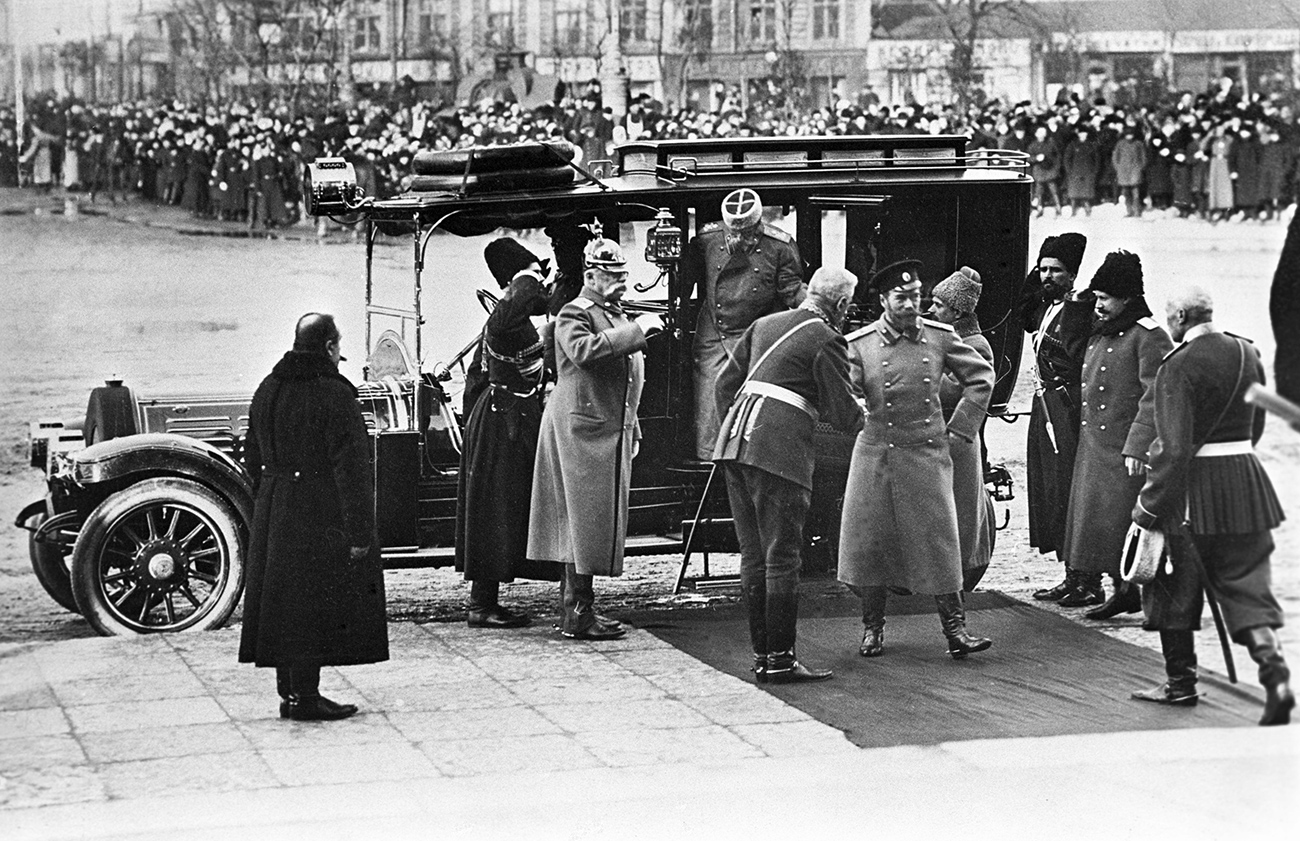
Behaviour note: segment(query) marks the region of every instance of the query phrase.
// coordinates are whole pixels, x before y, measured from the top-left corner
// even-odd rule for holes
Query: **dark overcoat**
[[[1147,164],[1147,151],[1145,145],[1138,139],[1127,137],[1121,137],[1112,151],[1111,160],[1116,176],[1116,183],[1121,187],[1131,187],[1141,185]]]
[[[1272,329],[1277,343],[1274,364],[1276,387],[1280,395],[1294,402],[1300,402],[1300,213],[1289,223],[1286,237],[1272,281],[1269,306]]]
[[[853,586],[901,586],[918,593],[942,594],[959,592],[963,585],[960,539],[953,490],[953,467],[947,437],[950,432],[974,440],[986,412],[994,381],[994,368],[946,324],[922,319],[915,339],[897,331],[883,318],[847,336],[853,383],[866,400],[866,423],[857,437],[851,459],[841,521],[838,578]],[[943,416],[939,387],[944,374],[949,372],[964,390],[947,423]]]
[[[1154,380],[1162,358],[1173,347],[1167,332],[1148,315],[1111,335],[1094,335],[1089,339],[1082,370],[1080,435],[1068,506],[1063,560],[1073,569],[1083,572],[1118,575],[1121,549],[1129,526],[1131,511],[1144,478],[1128,476],[1125,456],[1145,461],[1154,436]]]
[[[1069,200],[1092,201],[1096,196],[1096,187],[1100,163],[1100,148],[1096,141],[1090,139],[1084,141],[1074,140],[1065,149],[1063,162],[1066,178],[1066,187]]]
[[[1146,180],[1148,193],[1153,196],[1171,196],[1174,189],[1171,170],[1173,162],[1173,147],[1170,139],[1162,134],[1157,134],[1152,137],[1147,152]]]
[[[602,303],[597,294],[585,288],[580,295],[561,309],[555,327],[556,384],[542,415],[531,497],[528,558],[574,564],[579,574],[613,576],[622,575],[633,449],[641,435],[636,415],[644,380],[645,334],[637,324],[627,319],[619,306]]]
[[[1260,159],[1262,147],[1254,135],[1234,142],[1229,154],[1229,167],[1236,176],[1234,183],[1235,190],[1234,199],[1237,207],[1249,210],[1258,206],[1261,202],[1260,185],[1261,174]]]
[[[263,666],[302,664],[343,665],[378,662],[388,658],[384,579],[374,528],[374,493],[368,438],[354,388],[324,355],[290,351],[256,390],[251,407],[245,460],[256,487],[256,497],[250,542],[239,660]],[[357,562],[349,559],[352,546],[371,546],[370,556]]]

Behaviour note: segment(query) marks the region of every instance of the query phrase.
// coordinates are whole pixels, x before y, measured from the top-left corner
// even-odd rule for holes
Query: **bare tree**
[[[677,49],[676,57],[678,64],[676,76],[678,83],[677,100],[680,106],[684,106],[688,87],[690,66],[692,62],[702,64],[708,60],[712,53],[713,36],[714,35],[712,0],[681,0],[681,21],[673,40]]]

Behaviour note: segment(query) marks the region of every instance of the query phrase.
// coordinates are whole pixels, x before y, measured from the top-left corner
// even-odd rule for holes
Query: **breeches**
[[[741,584],[765,579],[767,594],[792,593],[797,589],[803,539],[803,526],[811,503],[811,490],[750,465],[724,462],[731,509],[741,553]]]
[[[1283,613],[1271,590],[1270,557],[1274,544],[1269,530],[1244,534],[1198,535],[1185,533],[1166,536],[1173,570],[1167,573],[1162,569],[1151,583],[1142,588],[1147,628],[1157,630],[1198,630],[1201,626],[1204,581],[1189,551],[1198,552],[1210,586],[1217,596],[1228,632],[1234,639],[1245,629],[1262,626],[1277,628],[1284,624]]]

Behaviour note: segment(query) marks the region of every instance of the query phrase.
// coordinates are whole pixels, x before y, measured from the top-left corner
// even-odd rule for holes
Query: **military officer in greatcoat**
[[[755,673],[758,682],[798,682],[831,678],[831,671],[806,668],[795,657],[799,573],[804,523],[810,506],[815,458],[813,431],[819,419],[849,434],[861,429],[862,413],[850,384],[846,342],[839,330],[857,284],[856,276],[841,268],[820,268],[812,275],[807,299],[796,309],[761,317],[743,334],[716,385],[718,411],[724,418],[713,456],[725,471],[730,504],[741,552],[742,594],[748,614]]]
[[[1080,395],[1081,413],[1079,442],[1071,484],[1063,549],[1067,564],[1081,576],[1111,575],[1114,588],[1108,600],[1084,614],[1088,619],[1101,620],[1142,610],[1139,588],[1126,586],[1120,576],[1120,559],[1134,501],[1142,486],[1148,451],[1155,435],[1153,419],[1155,374],[1163,357],[1173,346],[1167,333],[1153,318],[1145,300],[1141,262],[1136,254],[1121,250],[1109,253],[1089,284],[1094,296],[1094,325],[1085,351]]]
[[[719,375],[745,330],[760,316],[798,306],[806,297],[802,262],[794,238],[780,229],[762,222],[762,203],[754,190],[738,189],[727,195],[722,202],[722,221],[705,224],[685,249],[680,273],[687,293],[697,288],[700,303],[693,346],[697,449],[697,459],[710,460],[720,425],[713,390]]]
[[[609,640],[625,635],[622,625],[595,612],[593,577],[622,575],[632,461],[639,448],[641,435],[637,414],[644,378],[644,354],[647,338],[662,329],[662,317],[652,313],[631,320],[620,305],[627,286],[626,262],[619,244],[607,239],[594,239],[584,249],[584,285],[581,293],[560,310],[554,332],[557,382],[541,418],[531,497],[526,558],[565,564],[565,572],[561,581],[562,635],[568,639]]]
[[[893,586],[934,595],[951,656],[957,659],[990,647],[992,641],[967,634],[962,598],[963,570],[948,435],[974,442],[987,410],[995,379],[994,368],[949,325],[919,317],[922,284],[917,260],[904,260],[882,268],[871,280],[884,311],[879,320],[847,336],[853,384],[865,398],[866,416],[851,457],[841,524],[838,577],[863,599],[864,637],[858,653],[869,658],[882,654],[887,587]],[[946,423],[939,390],[947,372],[963,391]]]
[[[1264,370],[1258,351],[1246,340],[1217,330],[1213,322],[1213,301],[1205,291],[1189,288],[1169,300],[1166,320],[1173,339],[1183,343],[1163,360],[1156,377],[1154,401],[1155,441],[1151,449],[1149,471],[1131,518],[1138,527],[1164,531],[1172,568],[1161,568],[1143,592],[1148,627],[1159,629],[1168,680],[1155,689],[1133,693],[1136,699],[1189,707],[1198,699],[1194,630],[1200,627],[1204,584],[1217,596],[1231,638],[1246,647],[1259,668],[1259,679],[1267,694],[1261,725],[1287,724],[1296,702],[1276,629],[1283,625],[1284,615],[1270,588],[1271,532],[1284,518],[1270,479],[1252,448],[1263,432],[1264,414],[1242,398],[1252,383],[1264,383]]]

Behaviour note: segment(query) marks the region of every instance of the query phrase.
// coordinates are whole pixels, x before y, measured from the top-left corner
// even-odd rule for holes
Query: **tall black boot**
[[[1122,613],[1136,613],[1142,611],[1142,604],[1140,588],[1112,575],[1113,592],[1111,596],[1100,606],[1084,614],[1085,618],[1092,620],[1106,620],[1114,617]]]
[[[1079,607],[1103,604],[1105,597],[1101,582],[1101,573],[1089,573],[1075,570],[1075,588],[1056,602],[1063,607]]]
[[[786,683],[819,681],[831,678],[834,673],[830,670],[819,670],[809,669],[798,661],[795,652],[796,629],[798,610],[798,591],[787,593],[774,593],[769,590],[766,595],[766,622],[768,646],[766,678],[768,683]]]
[[[1077,574],[1066,565],[1063,580],[1054,586],[1037,590],[1032,593],[1033,599],[1044,601],[1059,601],[1074,590],[1076,585]]]
[[[474,580],[471,584],[469,601],[467,605],[467,623],[470,627],[493,628],[513,628],[527,626],[532,621],[528,615],[506,609],[499,604],[500,583],[496,581]]]
[[[742,589],[742,598],[746,607],[753,658],[752,670],[755,675],[757,683],[767,683],[767,659],[768,643],[766,619],[766,588],[765,579],[760,578],[755,582],[747,582]]]
[[[875,657],[883,654],[883,632],[888,594],[888,589],[882,586],[852,587],[851,590],[862,599],[862,611],[864,631],[862,641],[859,648],[859,655],[865,657]]]
[[[1150,690],[1136,691],[1130,695],[1134,699],[1167,705],[1194,706],[1198,703],[1199,694],[1197,690],[1197,662],[1194,633],[1190,630],[1182,631],[1160,630],[1160,636],[1167,677],[1166,682]]]
[[[1274,629],[1266,625],[1247,629],[1241,635],[1252,659],[1259,665],[1259,680],[1266,692],[1265,710],[1259,722],[1261,726],[1281,725],[1289,723],[1291,711],[1295,708],[1295,696],[1289,684],[1290,672],[1282,654],[1281,644]]]
[[[955,659],[963,658],[968,655],[988,649],[993,644],[990,639],[970,636],[967,632],[965,622],[965,612],[960,593],[951,593],[934,596],[944,635],[948,641],[948,653]]]
[[[340,704],[321,696],[319,690],[320,668],[319,664],[295,664],[288,668],[290,694],[287,701],[281,703],[280,713],[281,717],[301,721],[314,721],[337,720],[353,716],[358,710],[357,706],[350,704]]]
[[[561,633],[565,638],[587,640],[610,640],[622,638],[627,632],[620,624],[610,622],[596,613],[594,606],[593,576],[576,573],[576,565],[568,564],[565,568],[565,582],[563,590],[563,609]]]

